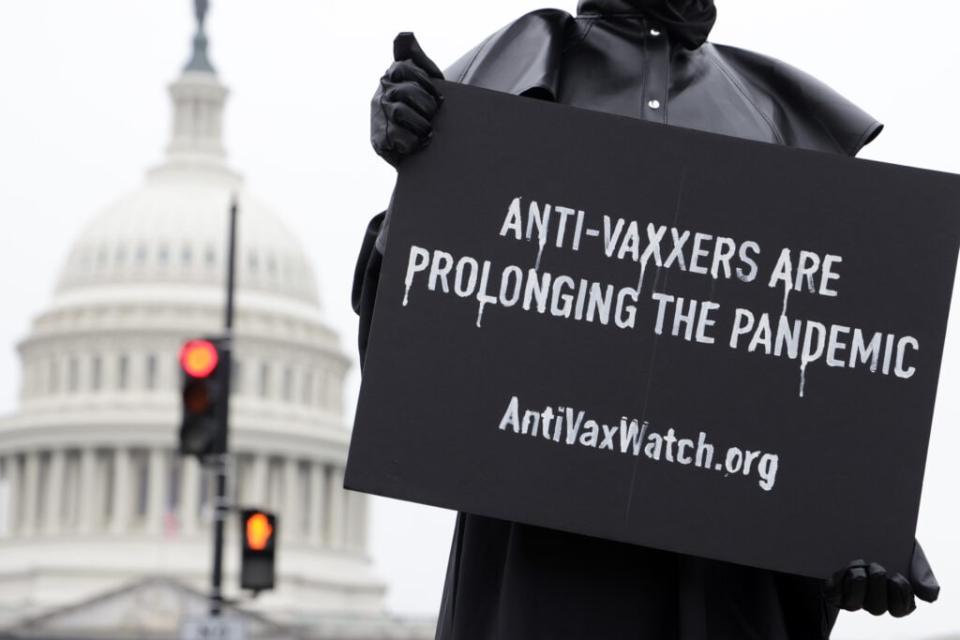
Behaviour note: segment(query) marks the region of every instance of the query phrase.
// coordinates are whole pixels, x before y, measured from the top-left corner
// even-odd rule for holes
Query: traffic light
[[[241,512],[241,529],[242,548],[240,588],[258,592],[274,588],[275,543],[277,535],[277,520],[274,514],[258,510],[247,510]]]
[[[182,420],[180,430],[180,453],[188,455],[204,456],[225,453],[227,449],[226,433],[229,387],[230,354],[224,339],[197,339],[188,341],[181,348],[179,358],[182,376]]]

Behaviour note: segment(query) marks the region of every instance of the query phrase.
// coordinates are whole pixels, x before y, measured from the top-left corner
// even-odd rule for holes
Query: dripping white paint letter
[[[403,307],[408,305],[409,294],[415,274],[426,270],[430,262],[430,253],[425,249],[415,245],[411,245],[407,270],[405,278],[405,292],[403,302]]]

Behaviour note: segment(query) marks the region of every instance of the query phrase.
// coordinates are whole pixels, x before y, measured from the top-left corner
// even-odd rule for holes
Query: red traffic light
[[[256,551],[263,551],[266,549],[274,531],[269,516],[261,512],[255,512],[247,517],[245,525],[245,535],[247,548]]]
[[[182,369],[188,375],[195,378],[205,378],[211,375],[216,368],[219,360],[219,356],[216,346],[208,340],[191,340],[183,345],[179,357]]]

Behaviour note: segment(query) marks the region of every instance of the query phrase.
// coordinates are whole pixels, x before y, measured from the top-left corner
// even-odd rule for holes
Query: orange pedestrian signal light
[[[240,531],[242,542],[241,548],[240,585],[241,589],[258,592],[274,588],[275,578],[275,554],[278,540],[277,535],[278,520],[275,514],[255,508],[241,510]]]
[[[208,340],[191,340],[183,345],[180,354],[181,367],[186,374],[194,378],[206,378],[214,372],[219,362],[219,355],[216,346]]]
[[[246,521],[245,532],[247,544],[248,548],[254,551],[261,551],[265,550],[273,534],[273,527],[268,516],[260,511],[249,516]]]

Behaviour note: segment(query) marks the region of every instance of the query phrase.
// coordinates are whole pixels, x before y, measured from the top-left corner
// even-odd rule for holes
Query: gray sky
[[[184,64],[193,28],[188,0],[10,0],[0,3],[0,207],[4,220],[0,242],[0,414],[13,410],[20,376],[13,344],[25,335],[30,319],[44,306],[71,241],[98,210],[138,184],[144,169],[159,160],[167,138],[170,113],[165,88]],[[355,254],[366,220],[384,206],[393,183],[393,171],[373,154],[368,145],[368,102],[377,80],[390,61],[392,37],[400,30],[415,30],[428,53],[443,67],[505,22],[542,5],[540,0],[493,0],[483,3],[448,0],[372,0],[362,3],[321,0],[214,0],[209,22],[212,60],[232,92],[226,115],[226,139],[232,163],[246,175],[251,188],[274,206],[302,239],[318,270],[327,316],[352,354],[356,323],[347,303]],[[955,35],[960,6],[955,0],[913,0],[909,14],[894,0],[733,0],[720,2],[720,17],[712,39],[774,55],[820,77],[885,122],[888,128],[862,157],[960,173],[960,136],[956,121],[960,106],[960,41]],[[835,638],[909,638],[960,630],[960,517],[957,512],[960,405],[960,321],[955,313],[948,338],[918,535],[945,587],[942,602],[902,621],[845,615]],[[378,499],[375,503],[373,545],[378,567],[392,585],[390,604],[397,611],[432,613],[438,604],[452,524],[450,513]],[[575,0],[566,0],[559,6],[573,11]]]

